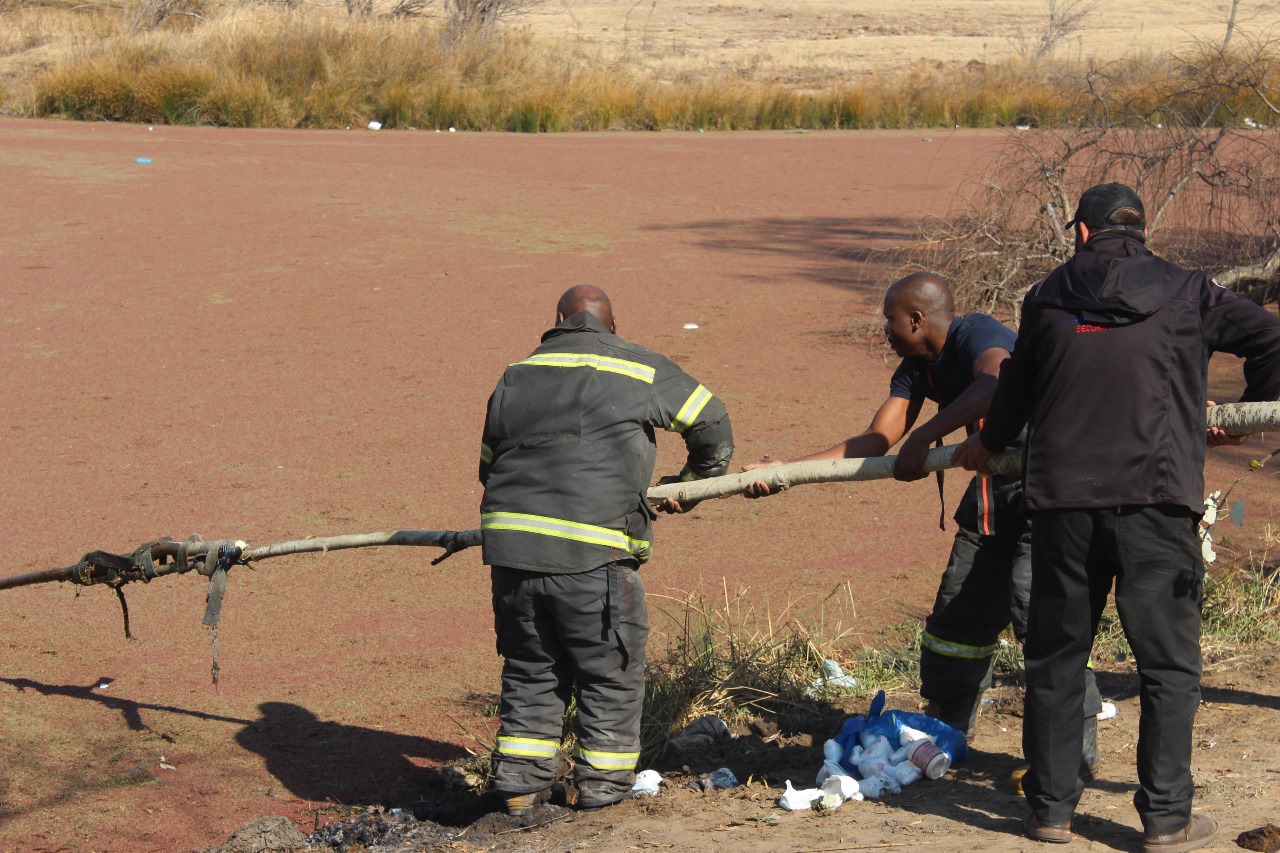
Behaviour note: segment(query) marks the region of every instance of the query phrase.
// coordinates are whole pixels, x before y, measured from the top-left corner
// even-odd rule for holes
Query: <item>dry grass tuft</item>
[[[698,717],[715,714],[732,725],[754,717],[775,718],[783,714],[799,718],[830,714],[834,705],[849,697],[864,697],[882,689],[893,694],[918,690],[919,626],[913,623],[893,630],[904,639],[877,650],[864,646],[850,627],[857,618],[852,588],[845,583],[814,604],[807,600],[789,601],[779,614],[751,604],[745,590],[730,594],[726,585],[714,605],[703,594],[686,594],[683,598],[658,597],[665,602],[654,606],[660,626],[652,639],[642,731],[642,752],[647,762],[661,755],[670,736]],[[827,660],[835,660],[858,684],[853,689],[822,686],[822,665]]]

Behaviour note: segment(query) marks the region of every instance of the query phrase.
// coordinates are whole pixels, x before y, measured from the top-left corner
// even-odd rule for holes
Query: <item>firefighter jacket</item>
[[[1178,505],[1199,514],[1203,508],[1207,364],[1214,351],[1243,357],[1246,386],[1240,401],[1275,400],[1280,393],[1280,318],[1215,283],[1205,272],[1184,269],[1153,255],[1140,241],[1103,231],[1029,292],[1025,299],[1016,347],[1004,366],[979,439],[991,452],[1002,450],[1029,422],[1023,469],[1026,510],[1085,509],[1119,506]]]
[[[653,512],[646,497],[656,461],[655,428],[680,433],[689,454],[680,478],[690,480],[724,474],[734,451],[729,417],[722,402],[667,358],[611,334],[593,314],[583,311],[568,318],[542,336],[542,344],[529,357],[508,367],[489,400],[478,477],[485,487],[481,505],[484,563],[538,572],[569,573],[587,571],[619,559],[647,560],[650,555]]]

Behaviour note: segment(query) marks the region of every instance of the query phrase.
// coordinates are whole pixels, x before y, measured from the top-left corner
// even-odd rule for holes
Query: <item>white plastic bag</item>
[[[789,811],[810,810],[814,803],[821,800],[823,796],[823,792],[817,789],[803,789],[798,791],[793,788],[789,780],[787,780],[785,790],[779,801],[780,806]]]

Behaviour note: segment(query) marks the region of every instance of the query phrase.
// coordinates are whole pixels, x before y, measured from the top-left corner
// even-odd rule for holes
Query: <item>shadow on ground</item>
[[[768,217],[754,220],[722,219],[698,220],[667,226],[651,226],[646,230],[678,232],[699,247],[740,257],[771,256],[787,261],[791,269],[774,273],[772,267],[757,267],[753,277],[759,280],[784,282],[798,276],[820,283],[850,291],[878,302],[884,288],[884,269],[913,245],[918,227],[918,222],[891,218],[799,217]]]

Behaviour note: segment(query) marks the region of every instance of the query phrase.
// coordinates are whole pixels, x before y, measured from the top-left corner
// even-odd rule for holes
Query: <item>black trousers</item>
[[[1137,754],[1139,788],[1133,800],[1147,834],[1166,834],[1178,831],[1189,822],[1193,792],[1191,768],[1192,726],[1200,698],[1200,639],[1203,569],[1193,513],[1185,507],[1150,506],[1103,509],[1037,511],[1033,516],[1033,567],[1029,629],[1026,643],[1027,691],[1023,749],[1031,767],[1022,784],[1033,813],[1043,822],[1070,820],[1084,788],[1078,776],[1082,728],[1083,671],[1103,609],[1114,584],[1116,608],[1139,672],[1141,710]]]
[[[644,693],[645,647],[649,630],[643,584],[631,561],[618,561],[581,574],[543,574],[496,566],[491,570],[498,652],[504,657],[500,711],[501,728],[494,756],[495,788],[502,793],[518,794],[544,790],[555,780],[568,703],[576,696],[578,749],[575,754],[574,775],[581,805],[601,805],[621,799],[632,787],[640,748],[640,724]]]
[[[921,696],[930,702],[939,718],[962,731],[972,732],[982,695],[991,685],[994,658],[1001,633],[1012,624],[1016,639],[1023,642],[1027,632],[1032,568],[1031,521],[1022,511],[1020,480],[973,477],[954,516],[958,529],[921,642]],[[1084,714],[1094,716],[1101,711],[1101,701],[1091,669],[1085,672],[1087,690],[1083,702]]]

